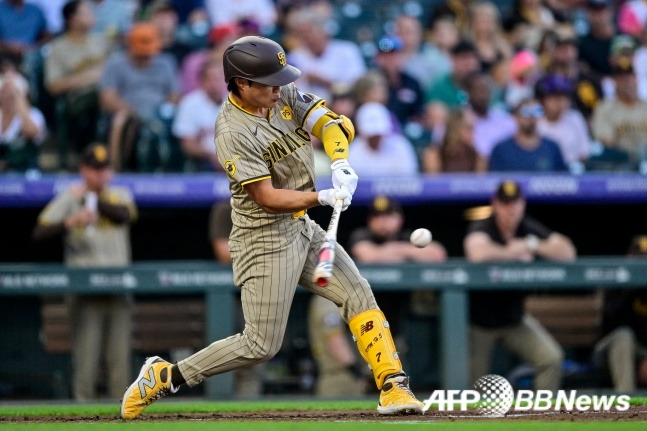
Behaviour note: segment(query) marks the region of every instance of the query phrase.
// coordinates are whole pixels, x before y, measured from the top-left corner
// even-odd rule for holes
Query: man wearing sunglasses
[[[534,99],[529,98],[521,101],[515,108],[513,113],[518,126],[516,134],[496,144],[489,159],[489,171],[531,171],[538,172],[567,171],[567,166],[562,156],[561,151],[557,143],[539,135],[537,128],[537,120],[543,116],[543,107]]]

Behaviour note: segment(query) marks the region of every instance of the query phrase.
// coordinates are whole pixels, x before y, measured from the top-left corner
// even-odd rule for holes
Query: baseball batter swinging
[[[292,82],[300,76],[300,70],[286,63],[285,51],[275,42],[264,37],[247,36],[237,40],[225,51],[223,59],[225,76],[230,93],[216,120],[215,137],[218,158],[228,174],[230,184],[233,227],[229,243],[233,261],[234,283],[240,287],[245,324],[243,332],[218,341],[176,364],[172,364],[156,356],[147,359],[137,378],[125,392],[121,407],[121,415],[125,420],[137,417],[147,405],[170,393],[176,392],[181,384],[195,386],[210,376],[269,360],[279,351],[286,327],[290,307],[297,284],[334,302],[349,326],[361,354],[373,371],[377,386],[381,391],[377,409],[380,414],[422,413],[422,405],[411,391],[393,342],[388,323],[377,305],[370,287],[346,252],[338,246],[332,277],[326,287],[320,287],[312,281],[318,250],[324,239],[324,230],[307,216],[306,209],[319,205],[334,206],[337,199],[343,200],[345,210],[350,203],[359,178],[347,162],[348,146],[355,133],[350,120],[327,109],[323,100],[314,95],[300,92]],[[332,161],[332,177],[334,188],[316,192],[313,155],[309,132],[320,139]]]

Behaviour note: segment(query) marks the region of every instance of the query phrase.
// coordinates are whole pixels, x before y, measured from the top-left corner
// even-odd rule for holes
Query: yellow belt
[[[304,210],[299,211],[292,214],[292,217],[291,215],[292,220],[295,220],[299,218],[304,216],[306,214],[307,210],[304,209]]]

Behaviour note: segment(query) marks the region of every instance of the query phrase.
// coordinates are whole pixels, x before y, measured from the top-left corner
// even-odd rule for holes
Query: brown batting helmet
[[[226,50],[223,57],[225,80],[228,84],[235,77],[243,78],[269,86],[280,86],[285,85],[297,79],[301,73],[299,69],[287,64],[285,53],[282,47],[277,43],[267,38],[256,36],[245,36],[234,41]]]

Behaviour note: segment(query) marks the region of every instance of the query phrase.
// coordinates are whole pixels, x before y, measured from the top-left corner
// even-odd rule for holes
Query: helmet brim
[[[295,81],[301,75],[301,71],[297,68],[288,64],[287,64],[279,70],[279,71],[269,75],[261,77],[249,78],[253,81],[264,85],[273,86],[283,86]]]

